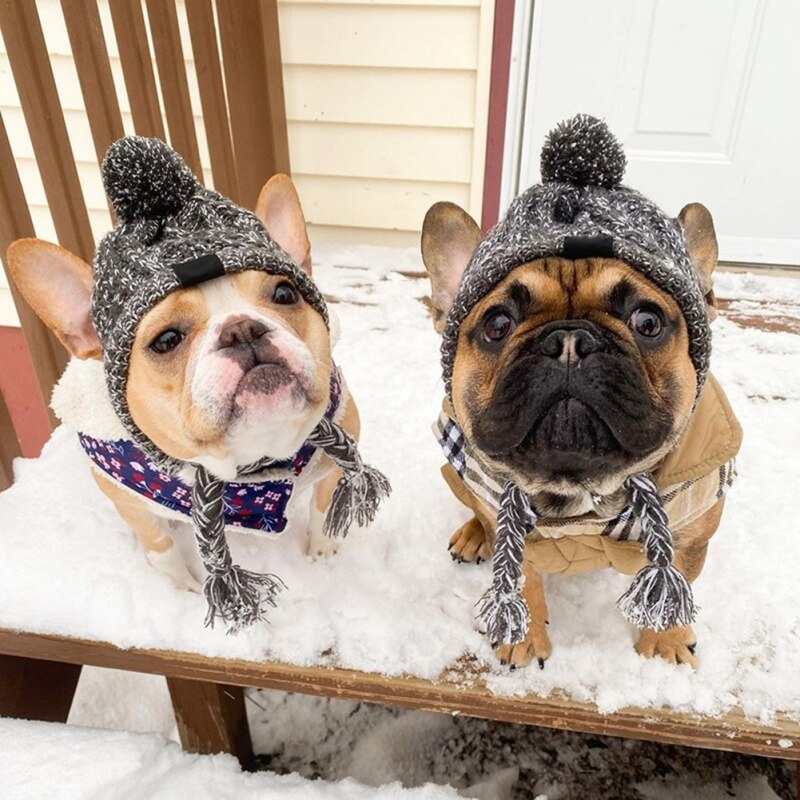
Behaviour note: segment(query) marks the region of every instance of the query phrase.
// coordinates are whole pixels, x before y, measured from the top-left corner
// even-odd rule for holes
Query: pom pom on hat
[[[193,194],[201,188],[197,179],[179,155],[161,139],[130,136],[118,140],[109,147],[102,165],[102,173],[105,190],[117,214],[122,221],[129,222],[139,218],[156,219],[176,213]]]
[[[548,134],[541,153],[541,174],[543,183],[566,183],[578,186],[596,186],[610,189],[619,185],[622,180],[626,165],[626,158],[621,144],[610,131],[604,121],[590,115],[579,114],[561,123]]]

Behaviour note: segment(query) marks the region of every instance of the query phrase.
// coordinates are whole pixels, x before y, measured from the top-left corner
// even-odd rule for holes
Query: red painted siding
[[[0,326],[0,391],[4,397],[15,427],[23,455],[30,457],[38,456],[50,433],[49,423],[44,404],[36,380],[32,362],[20,328]]]

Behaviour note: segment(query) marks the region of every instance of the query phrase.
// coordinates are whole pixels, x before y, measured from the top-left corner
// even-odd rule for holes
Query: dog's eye
[[[286,305],[291,305],[297,302],[298,298],[298,293],[294,286],[290,283],[286,281],[281,281],[276,287],[273,294],[273,302],[277,304]]]
[[[663,325],[661,318],[655,311],[644,308],[640,308],[633,311],[628,321],[628,325],[634,332],[643,337],[648,338],[656,338],[661,332]]]
[[[149,345],[150,349],[156,353],[160,354],[164,354],[173,350],[179,345],[184,338],[184,334],[175,329],[167,329],[158,335]]]
[[[511,316],[504,310],[497,310],[492,312],[485,318],[483,326],[483,336],[486,342],[496,343],[501,341],[507,337],[515,327],[515,323]]]

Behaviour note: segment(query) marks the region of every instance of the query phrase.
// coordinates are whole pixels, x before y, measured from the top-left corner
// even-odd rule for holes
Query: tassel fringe
[[[638,573],[630,587],[618,601],[618,607],[625,618],[638,627],[662,631],[675,626],[687,626],[695,620],[696,613],[691,586],[686,579],[673,565],[674,547],[666,513],[652,476],[647,473],[630,477],[627,482],[633,513],[640,519],[645,553],[650,563]]]
[[[205,467],[197,466],[192,498],[192,515],[197,548],[208,574],[204,587],[208,608],[205,625],[213,628],[216,618],[221,618],[232,632],[266,619],[267,608],[276,606],[276,595],[287,587],[276,575],[255,573],[233,564],[226,538],[223,502],[224,482],[211,475]],[[330,537],[344,537],[353,521],[362,527],[372,522],[381,501],[390,494],[391,488],[386,476],[362,462],[355,441],[341,428],[324,417],[307,441],[326,452],[344,472],[334,491],[324,525],[324,532]],[[249,474],[269,463],[265,460],[244,468],[244,474]]]
[[[228,632],[233,633],[256,622],[265,621],[267,606],[276,607],[276,595],[286,587],[280,578],[271,574],[261,574],[248,571],[237,565],[232,565],[227,572],[219,574],[210,574],[204,584],[204,593],[208,606],[205,626],[213,628],[217,616],[227,624]]]
[[[624,618],[639,628],[649,628],[659,632],[673,627],[690,625],[696,619],[696,611],[690,586],[685,577],[672,565],[662,567],[651,564],[639,571],[630,587],[618,601],[618,607]]]
[[[345,473],[338,483],[333,493],[323,528],[325,535],[335,538],[344,538],[353,522],[363,527],[371,523],[376,515],[380,502],[390,495],[391,489],[389,482],[384,475],[372,467],[363,464],[359,472]]]
[[[217,617],[224,620],[230,633],[264,619],[268,605],[275,607],[275,597],[286,585],[275,575],[254,573],[232,563],[232,559],[225,535],[223,504],[224,482],[212,476],[204,467],[200,466],[196,471],[193,493],[192,515],[195,536],[199,554],[208,573],[204,586],[204,593],[208,607],[205,625],[212,628]]]
[[[343,538],[354,521],[363,526],[372,522],[381,501],[390,495],[391,487],[386,477],[376,469],[363,463],[354,440],[339,426],[324,417],[308,440],[323,450],[343,470],[343,475],[334,491],[323,528],[325,534],[335,538]]]
[[[522,563],[526,533],[536,524],[537,517],[530,505],[526,494],[515,484],[508,482],[501,498],[497,521],[495,550],[492,561],[492,585],[478,603],[478,617],[485,627],[493,647],[503,644],[515,644],[524,640],[530,626],[530,616],[527,604],[520,593],[522,581]]]
[[[511,645],[519,643],[524,640],[530,625],[530,615],[527,604],[522,596],[518,591],[508,592],[499,592],[491,587],[478,602],[478,616],[485,626],[487,634],[493,648],[503,644]]]

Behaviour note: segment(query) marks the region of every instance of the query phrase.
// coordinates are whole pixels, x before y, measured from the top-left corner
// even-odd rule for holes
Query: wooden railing
[[[187,70],[193,68],[199,89],[202,117],[214,187],[241,204],[253,208],[263,181],[276,172],[290,172],[276,0],[186,0],[185,9],[194,67],[184,60],[177,6],[170,0],[109,0],[111,18],[134,129],[126,132],[97,0],[61,0],[61,7],[98,163],[111,143],[127,133],[166,138],[198,174],[202,174],[195,117],[191,106]],[[58,243],[89,261],[95,252],[92,228],[35,0],[0,0],[0,27]],[[5,126],[0,115],[0,251],[4,265],[7,246],[17,238],[37,235]],[[11,291],[45,405],[66,362],[66,352],[26,305],[12,285]],[[10,460],[20,452],[5,403],[0,400],[0,490],[10,483]]]

